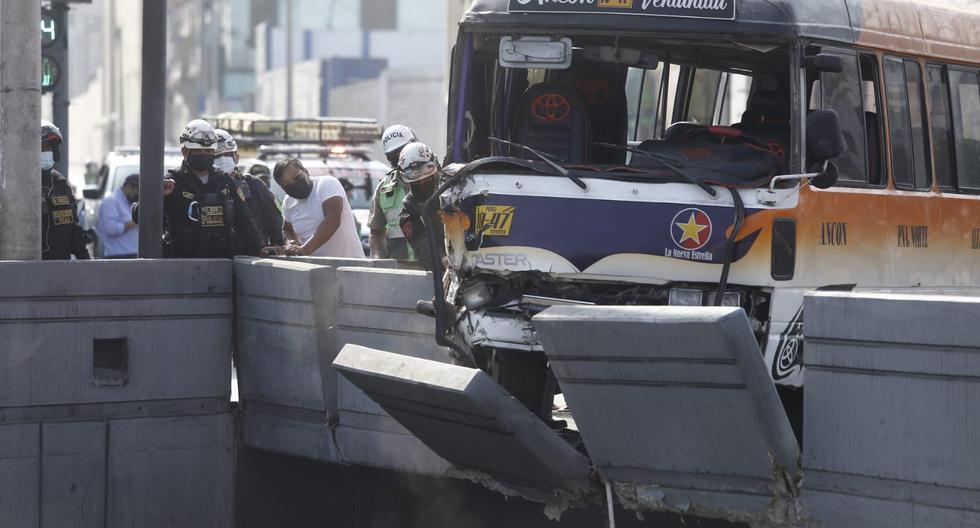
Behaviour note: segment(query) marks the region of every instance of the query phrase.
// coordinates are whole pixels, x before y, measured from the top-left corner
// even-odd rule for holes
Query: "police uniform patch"
[[[50,198],[53,205],[56,206],[66,206],[70,204],[70,197],[67,195],[55,195]]]
[[[205,206],[201,208],[201,218],[200,223],[202,227],[219,227],[224,226],[224,207],[220,206]]]
[[[69,225],[74,223],[74,211],[70,209],[65,209],[63,210],[56,210],[52,212],[53,224],[56,225]]]
[[[182,191],[182,195],[185,199],[194,200],[196,196],[192,193],[187,191]]]

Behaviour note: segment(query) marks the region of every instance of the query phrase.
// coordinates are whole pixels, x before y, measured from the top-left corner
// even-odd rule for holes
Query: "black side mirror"
[[[808,163],[811,167],[833,159],[847,151],[837,111],[826,109],[812,111],[807,117],[806,125],[807,141],[807,155]]]
[[[807,57],[807,64],[813,67],[817,72],[828,73],[839,73],[843,72],[843,60],[841,56],[828,53],[819,53],[816,55]]]
[[[96,200],[100,198],[100,189],[96,185],[92,187],[87,187],[83,189],[83,196],[85,199]]]
[[[839,178],[839,170],[836,164],[831,161],[826,161],[822,171],[816,176],[810,179],[810,184],[819,189],[827,189],[833,187],[837,182]]]

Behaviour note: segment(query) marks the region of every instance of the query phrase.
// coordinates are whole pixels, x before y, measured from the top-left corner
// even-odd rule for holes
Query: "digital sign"
[[[47,10],[42,10],[40,26],[41,38],[42,47],[47,47],[56,42],[60,37],[61,29],[55,17],[51,11]]]

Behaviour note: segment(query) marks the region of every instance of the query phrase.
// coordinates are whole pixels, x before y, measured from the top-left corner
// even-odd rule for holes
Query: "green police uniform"
[[[372,231],[387,230],[386,245],[388,257],[401,260],[415,260],[414,252],[405,237],[399,223],[399,219],[407,192],[397,175],[397,171],[392,170],[385,178],[376,189],[372,204],[369,222],[369,227]]]

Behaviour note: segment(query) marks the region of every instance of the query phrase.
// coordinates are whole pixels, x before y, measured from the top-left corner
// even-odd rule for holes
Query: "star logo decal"
[[[697,250],[702,248],[709,242],[712,232],[712,224],[709,216],[702,210],[695,208],[687,208],[676,214],[671,222],[670,229],[672,240],[679,247],[686,250]]]

